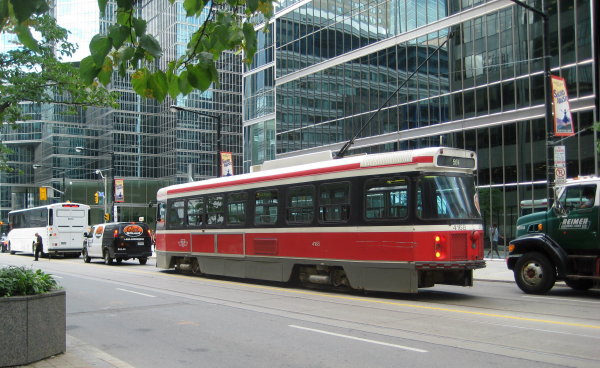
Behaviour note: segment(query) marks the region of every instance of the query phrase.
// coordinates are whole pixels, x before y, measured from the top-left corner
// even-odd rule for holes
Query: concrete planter
[[[0,297],[0,367],[28,364],[60,353],[64,353],[66,349],[66,293],[63,289],[43,294],[28,296]]]

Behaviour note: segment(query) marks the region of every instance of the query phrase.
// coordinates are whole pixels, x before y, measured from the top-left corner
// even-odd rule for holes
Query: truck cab
[[[134,223],[124,222],[119,222],[115,223],[107,223],[95,225],[85,235],[82,252],[84,262],[89,263],[92,258],[102,258],[106,264],[120,263],[125,260],[133,259],[137,258],[140,264],[145,265],[148,259],[152,254],[152,239],[150,230],[147,224],[139,222]]]
[[[517,238],[510,242],[507,266],[514,272],[516,284],[526,293],[541,294],[548,292],[554,285],[557,280],[562,280],[570,287],[577,290],[584,290],[600,286],[600,241],[598,233],[600,229],[600,177],[589,177],[580,179],[571,179],[564,185],[557,189],[556,201],[549,210],[520,217],[517,222]]]

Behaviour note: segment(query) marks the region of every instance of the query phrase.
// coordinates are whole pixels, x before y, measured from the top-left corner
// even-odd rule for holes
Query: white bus
[[[58,203],[44,206],[12,211],[8,213],[9,221],[8,246],[11,254],[18,252],[35,253],[35,232],[39,233],[43,241],[43,253],[55,254],[62,254],[66,256],[79,256],[82,250],[84,237],[84,232],[89,228],[89,206],[84,204],[70,203]]]

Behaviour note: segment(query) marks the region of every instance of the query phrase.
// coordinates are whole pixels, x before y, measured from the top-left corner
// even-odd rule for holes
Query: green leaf
[[[101,15],[103,16],[105,15],[106,7],[108,0],[98,0],[98,5]]]
[[[148,81],[150,73],[145,67],[133,73],[131,77],[131,81],[134,91],[138,94],[142,96],[147,96]]]
[[[104,63],[100,71],[97,76],[99,81],[105,86],[109,84],[110,83],[113,71],[113,64],[111,60],[112,59],[106,58]]]
[[[128,29],[131,22],[132,15],[131,12],[118,12],[117,15],[117,23],[121,25],[126,26]]]
[[[161,103],[167,95],[168,87],[167,80],[166,76],[164,72],[160,70],[159,70],[148,79],[148,88],[152,90],[154,98]]]
[[[258,8],[259,1],[257,0],[246,0],[246,5],[250,12],[254,13]]]
[[[133,57],[135,53],[135,49],[134,48],[130,46],[126,46],[120,53],[120,58],[122,63],[126,63],[128,61]]]
[[[243,31],[245,38],[245,43],[244,48],[246,52],[246,57],[251,61],[253,57],[256,52],[257,48],[257,41],[256,32],[252,24],[248,23],[243,23]]]
[[[174,76],[170,78],[168,88],[168,93],[171,98],[175,100],[179,95],[181,93],[179,85],[179,79],[176,75],[172,75]]]
[[[96,34],[92,39],[89,46],[91,54],[93,57],[96,65],[104,65],[104,60],[112,48],[112,44],[111,39],[107,36]]]
[[[183,6],[186,11],[186,13],[187,17],[191,17],[200,13],[205,6],[206,2],[202,0],[185,0],[183,4]]]
[[[117,0],[117,4],[119,8],[123,8],[125,10],[131,10],[133,7],[133,1],[131,0]]]
[[[33,37],[30,31],[29,27],[22,24],[19,24],[14,28],[18,38],[21,43],[26,47],[32,50],[36,51],[39,49],[37,41]]]
[[[188,73],[188,80],[192,86],[204,92],[209,87],[212,82],[211,77],[209,70],[201,65],[197,65],[195,66],[191,65],[187,67]]]
[[[147,26],[147,21],[139,18],[133,18],[133,26],[135,30],[137,37],[141,37],[145,35]]]
[[[20,23],[25,21],[29,19],[36,11],[38,4],[38,0],[11,0],[13,8],[14,14],[17,19]]]
[[[80,63],[80,69],[79,67],[81,77],[87,85],[91,85],[98,74],[102,69],[96,65],[94,59],[91,55],[82,60]]]
[[[162,50],[160,45],[158,41],[151,35],[147,34],[140,38],[140,45],[145,51],[149,53],[156,58],[159,58],[162,54]]]
[[[112,45],[115,49],[119,49],[123,44],[127,38],[130,34],[129,29],[126,27],[116,24],[114,24],[109,27],[108,31],[108,35],[112,41]]]
[[[3,19],[8,17],[9,15],[9,7],[8,9],[9,0],[0,0],[0,19]]]
[[[188,95],[193,89],[189,82],[188,74],[189,74],[187,70],[182,72],[178,79],[178,83],[179,89],[183,95]]]

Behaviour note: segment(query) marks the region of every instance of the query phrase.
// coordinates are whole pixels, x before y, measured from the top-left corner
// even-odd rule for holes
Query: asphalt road
[[[581,293],[559,286],[546,296],[524,295],[513,283],[479,282],[472,288],[438,286],[421,290],[419,294],[387,294],[337,293],[295,288],[285,285],[183,275],[156,269],[152,261],[143,267],[133,260],[109,267],[97,261],[87,265],[80,259],[42,259],[35,263],[31,255],[0,254],[0,265],[34,266],[54,275],[67,293],[67,333],[135,367],[440,367],[488,366],[509,367],[600,367],[600,293],[596,291]]]

